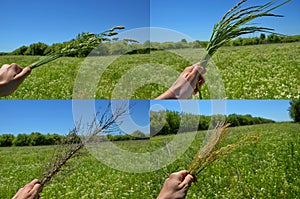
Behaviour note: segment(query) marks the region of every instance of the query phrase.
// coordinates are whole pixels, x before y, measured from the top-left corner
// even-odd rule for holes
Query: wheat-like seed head
[[[220,148],[220,144],[221,144],[223,140],[225,140],[227,136],[226,131],[230,125],[229,123],[225,124],[221,121],[215,128],[210,137],[210,138],[205,146],[198,151],[193,160],[189,168],[189,172],[196,177],[199,173],[213,162],[223,156],[229,153],[237,148],[242,146],[246,144],[252,144],[257,142],[259,138],[258,136],[246,136],[237,142],[233,144],[230,144]]]
[[[203,169],[204,169],[208,162],[212,162],[218,155],[216,152],[217,147],[226,136],[226,130],[230,124],[219,123],[215,128],[211,135],[211,136],[207,143],[203,148],[198,151],[194,158],[194,159],[191,164],[189,170],[192,175],[196,175]]]
[[[254,6],[243,8],[242,7],[248,0],[242,0],[232,8],[223,16],[219,22],[215,24],[211,35],[210,40],[206,48],[207,54],[201,61],[201,66],[206,67],[209,60],[216,52],[219,48],[233,39],[237,38],[243,35],[257,32],[266,33],[270,33],[279,34],[274,32],[275,29],[264,27],[255,26],[249,23],[258,18],[265,17],[284,17],[280,15],[269,13],[276,9],[291,1],[292,0],[286,0],[282,3],[276,6],[277,0],[273,0],[263,5]],[[202,99],[201,89],[197,83],[197,89],[199,92],[199,98]]]
[[[124,26],[116,26],[108,30],[103,32],[99,34],[85,33],[82,34],[80,38],[72,40],[67,46],[60,50],[53,53],[48,56],[44,57],[40,60],[28,66],[32,69],[36,68],[40,66],[55,60],[61,57],[70,55],[83,50],[87,50],[90,51],[95,48],[104,41],[108,40],[107,36],[108,37],[111,37],[117,35],[118,33],[114,31],[117,30],[125,29],[125,28]]]

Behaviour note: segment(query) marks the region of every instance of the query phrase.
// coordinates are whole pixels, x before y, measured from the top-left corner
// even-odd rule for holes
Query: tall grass
[[[275,33],[274,29],[265,27],[256,26],[250,23],[254,20],[258,18],[265,17],[284,17],[281,15],[270,13],[280,7],[291,1],[292,0],[287,0],[277,6],[277,0],[273,0],[263,5],[252,6],[244,8],[243,6],[248,0],[242,0],[227,12],[225,14],[218,23],[215,24],[210,39],[209,43],[206,49],[208,54],[202,59],[202,66],[206,67],[208,62],[218,49],[225,44],[231,40],[243,35],[249,34],[257,32],[268,33]],[[201,89],[197,83],[197,88],[199,92],[199,98],[202,99]]]
[[[125,29],[125,27],[123,26],[116,26],[99,34],[85,33],[83,33],[82,38],[75,39],[70,42],[67,46],[62,49],[51,54],[50,55],[45,57],[40,60],[29,65],[32,69],[36,68],[40,66],[55,60],[61,57],[70,55],[80,51],[86,50],[91,51],[101,43],[104,41],[108,40],[108,37],[114,36],[118,34],[115,30]]]

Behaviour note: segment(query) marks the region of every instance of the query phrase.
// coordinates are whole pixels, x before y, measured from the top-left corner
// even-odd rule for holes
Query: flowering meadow
[[[79,69],[80,71],[83,67],[86,72],[84,82],[90,82],[96,88],[94,95],[97,99],[153,99],[169,88],[184,68],[196,62],[200,61],[203,56],[203,50],[199,49],[179,49],[175,50],[153,51],[149,54],[127,54],[120,56],[111,56],[79,58],[64,57],[33,70],[31,74],[14,94],[6,98],[9,99],[72,99],[74,85]],[[214,96],[215,89],[223,88],[225,94],[220,98],[233,99],[300,99],[300,43],[279,44],[270,44],[249,46],[233,47],[223,47],[215,54],[212,60],[216,69],[211,71],[208,65],[206,77],[207,83],[202,90],[203,99],[218,98]],[[33,56],[0,56],[0,64],[11,63],[15,62],[24,67],[39,59],[41,57]],[[89,75],[96,74],[96,81],[92,83]],[[217,72],[219,81],[215,81],[213,77]],[[89,89],[90,85],[86,84],[83,88]]]
[[[300,156],[300,139],[299,134],[300,124],[292,123],[276,123],[228,128],[229,136],[227,142],[231,143],[245,136],[258,136],[257,142],[246,144],[239,147],[219,161],[215,162],[198,176],[198,182],[191,187],[186,199],[213,198],[298,198],[300,191],[300,172],[299,168]],[[56,198],[101,198],[105,199],[124,198],[156,198],[165,180],[171,173],[183,169],[187,169],[194,155],[203,143],[203,138],[206,131],[199,131],[195,139],[185,153],[172,163],[156,171],[144,173],[127,173],[113,169],[98,161],[85,150],[82,151],[80,156],[74,157],[69,163],[43,190],[40,197],[49,199]],[[0,198],[11,198],[18,189],[33,179],[40,177],[44,164],[48,162],[56,146],[45,146],[41,147],[0,147]],[[115,145],[125,150],[138,153],[155,150],[159,147],[171,143],[172,136],[158,136],[147,140],[114,142]],[[190,136],[188,132],[181,137]]]

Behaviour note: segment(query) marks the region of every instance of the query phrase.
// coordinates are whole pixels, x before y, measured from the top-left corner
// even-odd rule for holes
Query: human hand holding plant
[[[175,173],[172,173],[169,178],[166,179],[164,184],[157,199],[182,199],[186,197],[188,190],[191,185],[192,182],[195,181],[195,177],[191,176],[187,170],[183,170]]]
[[[26,67],[23,69],[18,65],[14,63],[12,64],[7,64],[3,65],[0,69],[0,96],[6,96],[14,92],[24,80],[30,73],[31,72],[31,68],[30,67]]]
[[[189,173],[194,176],[197,177],[204,169],[210,165],[215,161],[228,154],[237,148],[247,144],[252,144],[257,142],[259,138],[258,136],[246,136],[241,139],[235,143],[229,144],[225,146],[222,146],[223,141],[228,137],[227,130],[230,125],[229,123],[225,124],[223,123],[225,122],[219,122],[211,133],[207,142],[195,155],[193,160],[190,165],[189,169]]]
[[[204,75],[206,71],[205,68],[200,65],[200,63],[198,63],[191,66],[185,68],[183,72],[180,74],[178,78],[174,83],[166,92],[162,94],[159,97],[155,98],[159,100],[162,99],[186,99],[190,98],[193,93],[195,93],[196,89],[196,84],[197,84],[201,87],[205,82]]]
[[[22,188],[19,189],[19,190],[12,199],[36,199],[40,198],[39,194],[41,191],[41,185],[39,180],[36,179],[27,184]]]

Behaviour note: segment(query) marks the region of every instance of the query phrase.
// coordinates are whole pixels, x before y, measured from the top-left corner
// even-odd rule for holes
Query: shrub
[[[289,112],[290,116],[294,121],[295,122],[300,122],[300,100],[294,100],[290,102]]]
[[[0,147],[3,147],[12,146],[14,138],[15,138],[14,135],[10,134],[4,134],[0,136]]]

